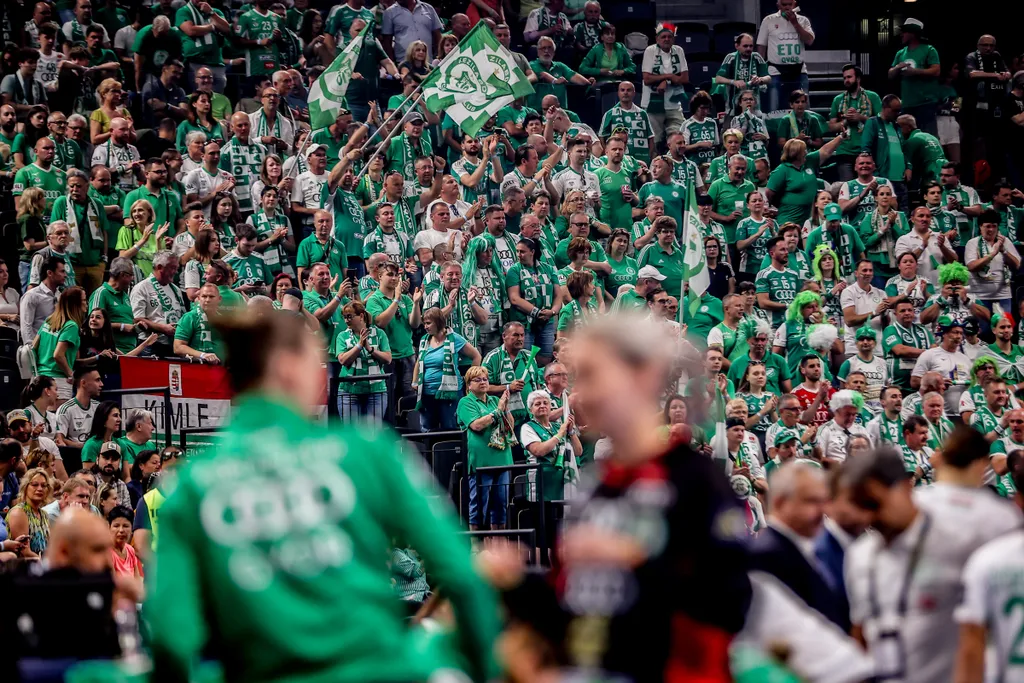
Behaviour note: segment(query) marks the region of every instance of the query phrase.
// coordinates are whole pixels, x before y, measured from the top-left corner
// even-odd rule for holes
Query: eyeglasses
[[[344,320],[350,320],[354,318],[355,316],[352,314],[346,314],[342,316]]]
[[[198,81],[213,81],[213,77],[211,76],[197,76],[196,79]]]
[[[173,459],[176,460],[182,458],[182,452],[175,450],[169,450],[163,452],[160,456],[161,462],[165,462]]]
[[[582,222],[572,222],[572,226],[577,227],[589,227],[589,222],[584,221]]]

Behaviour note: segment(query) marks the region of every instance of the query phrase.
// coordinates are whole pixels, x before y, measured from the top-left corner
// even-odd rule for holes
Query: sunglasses
[[[180,459],[184,455],[179,451],[166,451],[160,454],[161,462],[165,462],[173,459],[175,460]]]

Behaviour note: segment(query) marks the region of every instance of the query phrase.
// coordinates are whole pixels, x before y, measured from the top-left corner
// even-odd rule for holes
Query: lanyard
[[[899,595],[897,606],[897,616],[901,619],[905,616],[908,608],[909,592],[915,570],[921,559],[925,542],[931,527],[931,516],[921,510],[922,520],[921,531],[909,558]],[[875,553],[874,561],[868,571],[868,599],[871,617],[877,621],[881,619],[881,608],[879,604],[877,592],[877,564],[880,551]]]

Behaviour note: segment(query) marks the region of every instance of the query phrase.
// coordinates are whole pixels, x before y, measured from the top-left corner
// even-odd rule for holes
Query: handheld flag
[[[423,102],[428,110],[434,113],[445,112],[466,134],[475,136],[491,116],[514,100],[534,92],[525,75],[516,65],[512,53],[499,43],[484,22],[479,22],[439,66],[428,75],[422,84]]]
[[[684,218],[683,241],[684,256],[683,261],[683,282],[689,284],[689,289],[692,300],[690,305],[689,316],[694,316],[699,308],[702,295],[706,292],[710,285],[710,276],[708,272],[703,244],[703,229],[700,220],[694,185],[691,183],[688,192],[688,200]]]
[[[334,123],[338,112],[346,104],[345,95],[365,40],[373,40],[373,21],[369,21],[363,29],[335,59],[310,88],[308,98],[310,125],[313,131],[330,126]]]

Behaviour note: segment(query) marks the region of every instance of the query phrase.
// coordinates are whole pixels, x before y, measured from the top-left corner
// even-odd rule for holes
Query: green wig
[[[991,365],[994,369],[994,377],[1002,380],[1002,377],[997,360],[993,357],[988,355],[984,355],[978,357],[973,363],[970,371],[971,383],[973,385],[977,385],[977,373],[980,368],[986,365]]]
[[[816,303],[822,307],[822,297],[813,291],[805,291],[798,293],[787,309],[786,316],[787,321],[802,321],[802,316],[801,314],[802,308],[812,303]]]
[[[472,238],[467,246],[463,264],[462,287],[467,290],[472,286],[476,275],[476,271],[479,266],[479,257],[484,251],[491,250],[492,254],[490,265],[493,272],[492,278],[496,278],[500,287],[504,290],[504,286],[501,268],[497,264],[495,250],[496,242],[493,236],[485,232],[480,235]]]
[[[944,285],[950,282],[959,282],[965,285],[969,282],[969,272],[965,265],[957,262],[942,265],[939,269],[939,279],[940,285]]]
[[[820,266],[820,262],[824,256],[831,256],[835,265],[833,273],[833,277],[838,281],[843,279],[840,260],[828,244],[822,243],[817,246],[813,252],[811,268],[814,280],[821,282],[823,278]]]

